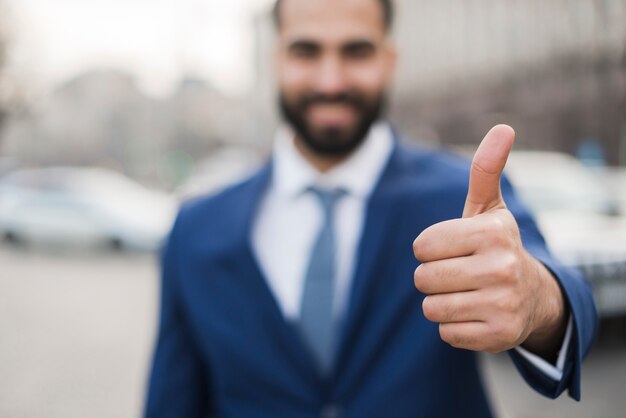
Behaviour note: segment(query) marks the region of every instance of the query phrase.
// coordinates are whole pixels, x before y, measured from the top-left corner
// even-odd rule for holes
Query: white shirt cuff
[[[558,382],[562,379],[564,366],[568,350],[571,340],[573,328],[573,323],[572,316],[570,315],[563,343],[559,352],[556,364],[552,365],[544,359],[519,346],[515,347],[515,350],[530,363],[545,374],[545,375]]]

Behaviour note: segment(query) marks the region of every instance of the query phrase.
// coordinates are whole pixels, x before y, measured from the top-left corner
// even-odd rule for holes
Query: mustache
[[[300,101],[300,107],[307,108],[313,105],[320,104],[344,104],[361,109],[366,105],[366,101],[360,95],[349,92],[343,92],[331,95],[315,93],[303,96]]]

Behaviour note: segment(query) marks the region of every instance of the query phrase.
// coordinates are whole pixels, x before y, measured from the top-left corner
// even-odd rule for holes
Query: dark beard
[[[289,123],[308,148],[318,155],[329,157],[343,157],[348,155],[357,148],[365,139],[371,127],[384,111],[386,103],[386,95],[382,93],[369,102],[362,95],[351,93],[344,93],[332,96],[317,94],[312,94],[301,97],[297,103],[289,103],[281,92],[279,99],[279,104],[282,115],[286,122]],[[311,126],[306,121],[305,115],[309,107],[317,103],[347,104],[357,111],[358,115],[356,124],[349,129],[329,128],[319,132],[314,132]]]

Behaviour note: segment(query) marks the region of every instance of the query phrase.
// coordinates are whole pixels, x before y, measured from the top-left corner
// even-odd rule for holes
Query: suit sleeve
[[[556,398],[567,389],[570,396],[579,401],[581,396],[580,386],[582,362],[590,350],[596,337],[598,325],[598,318],[591,287],[579,271],[565,266],[560,263],[549,253],[544,240],[530,214],[515,196],[512,187],[506,178],[502,180],[502,192],[508,207],[515,217],[519,226],[524,246],[532,255],[546,266],[556,279],[562,291],[572,322],[571,340],[567,347],[560,380],[555,380],[533,365],[516,350],[510,350],[509,353],[516,367],[526,382],[538,392],[549,398]]]
[[[180,260],[177,254],[180,250],[180,243],[177,238],[180,220],[180,214],[162,254],[160,317],[156,345],[153,356],[151,374],[149,379],[144,416],[148,418],[174,417],[179,418],[211,416],[210,392],[207,381],[207,370],[200,357],[190,330],[190,325],[186,319],[184,307],[181,299],[180,278],[178,264]]]

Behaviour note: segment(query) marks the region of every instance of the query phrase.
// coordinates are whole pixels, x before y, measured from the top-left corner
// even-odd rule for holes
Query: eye
[[[351,59],[363,59],[368,58],[374,55],[375,51],[375,47],[372,43],[363,41],[364,42],[357,42],[346,45],[343,49],[343,53],[344,57]]]
[[[293,56],[299,58],[313,58],[319,55],[320,48],[317,44],[310,42],[306,42],[301,41],[295,42],[289,47],[289,53]]]

